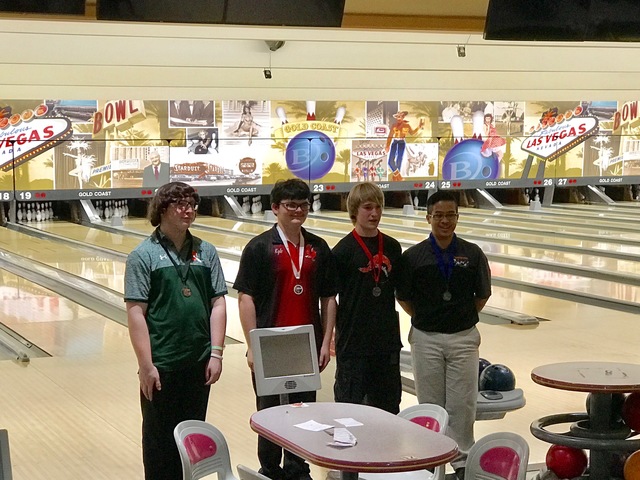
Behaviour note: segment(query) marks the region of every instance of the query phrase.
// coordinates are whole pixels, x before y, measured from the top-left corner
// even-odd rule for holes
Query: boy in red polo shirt
[[[308,215],[311,195],[308,185],[298,178],[277,182],[271,193],[271,208],[278,221],[273,228],[251,240],[244,249],[234,287],[239,293],[238,297],[240,318],[248,348],[247,359],[255,389],[255,379],[253,375],[253,357],[250,342],[249,333],[252,329],[310,324],[314,325],[321,371],[326,367],[330,359],[330,343],[335,322],[336,306],[336,278],[334,261],[327,243],[321,238],[308,232],[302,227]],[[284,449],[260,436],[258,442],[258,455],[261,466],[260,472],[274,480],[310,480],[310,466],[301,458],[285,450],[283,466],[280,466]],[[256,407],[260,410],[281,404],[278,395],[265,396],[256,396]],[[290,394],[290,402],[315,402],[316,391]]]

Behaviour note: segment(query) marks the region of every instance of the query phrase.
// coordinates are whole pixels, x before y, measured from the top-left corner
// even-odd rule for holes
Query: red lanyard
[[[382,234],[378,230],[377,238],[378,236],[378,251],[376,255],[379,261],[376,263],[373,256],[360,236],[355,229],[352,232],[354,237],[361,247],[367,256],[371,264],[371,269],[374,280],[377,286],[379,281],[382,269],[383,253],[383,238]]]

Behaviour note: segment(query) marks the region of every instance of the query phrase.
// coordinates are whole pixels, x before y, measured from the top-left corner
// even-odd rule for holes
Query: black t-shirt
[[[253,238],[243,249],[238,272],[233,288],[253,297],[256,310],[256,328],[266,328],[288,323],[274,318],[280,307],[284,283],[289,279],[289,275],[279,275],[280,257],[285,260],[287,272],[290,273],[289,259],[275,226],[273,228]],[[316,340],[321,342],[323,334],[319,308],[319,299],[323,297],[333,297],[336,293],[336,285],[335,262],[327,243],[321,238],[302,229],[305,245],[304,263],[311,263],[310,274],[305,276],[301,282],[304,286],[304,294],[309,300],[309,319],[306,323],[314,325]]]
[[[410,301],[414,307],[413,326],[424,332],[455,333],[473,327],[479,320],[475,302],[476,298],[485,299],[491,296],[491,281],[488,260],[479,246],[456,237],[457,241],[449,246],[443,253],[446,259],[449,255],[454,254],[453,268],[448,287],[440,268],[429,238],[404,251],[403,261],[407,268],[403,269],[402,278],[398,286],[397,299],[405,301]],[[452,296],[447,302],[443,297],[447,289]],[[450,251],[455,244],[456,252]]]
[[[336,357],[352,357],[400,351],[402,347],[400,336],[398,315],[395,308],[395,290],[399,274],[402,250],[400,244],[393,238],[383,234],[383,265],[378,284],[382,293],[377,297],[373,295],[373,290],[376,285],[370,260],[351,232],[341,240],[332,251],[336,259],[339,282],[339,306],[337,314],[336,335]],[[378,255],[378,237],[363,237],[363,241],[373,256]]]

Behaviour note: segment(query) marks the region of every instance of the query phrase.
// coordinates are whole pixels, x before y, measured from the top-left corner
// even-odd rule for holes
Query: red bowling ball
[[[546,465],[556,476],[562,479],[569,479],[577,477],[583,474],[586,469],[588,462],[587,456],[583,450],[571,447],[559,445],[552,445],[549,449],[546,456]]]
[[[630,428],[635,431],[640,431],[640,392],[635,392],[628,395],[623,405],[622,410],[622,417],[625,424]]]

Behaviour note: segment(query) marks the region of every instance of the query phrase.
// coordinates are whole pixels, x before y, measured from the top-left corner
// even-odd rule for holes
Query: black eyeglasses
[[[437,221],[440,221],[446,218],[449,221],[454,221],[458,219],[459,214],[457,213],[436,213],[434,214],[430,214],[431,218]]]
[[[308,212],[311,206],[311,204],[307,202],[298,204],[299,203],[289,202],[283,202],[279,204],[281,205],[287,210],[293,212],[297,211],[299,209],[304,212]]]
[[[192,202],[185,200],[179,200],[181,201],[177,201],[173,202],[173,204],[177,210],[184,212],[190,209],[192,209],[194,212],[198,210],[198,204],[194,202]]]

